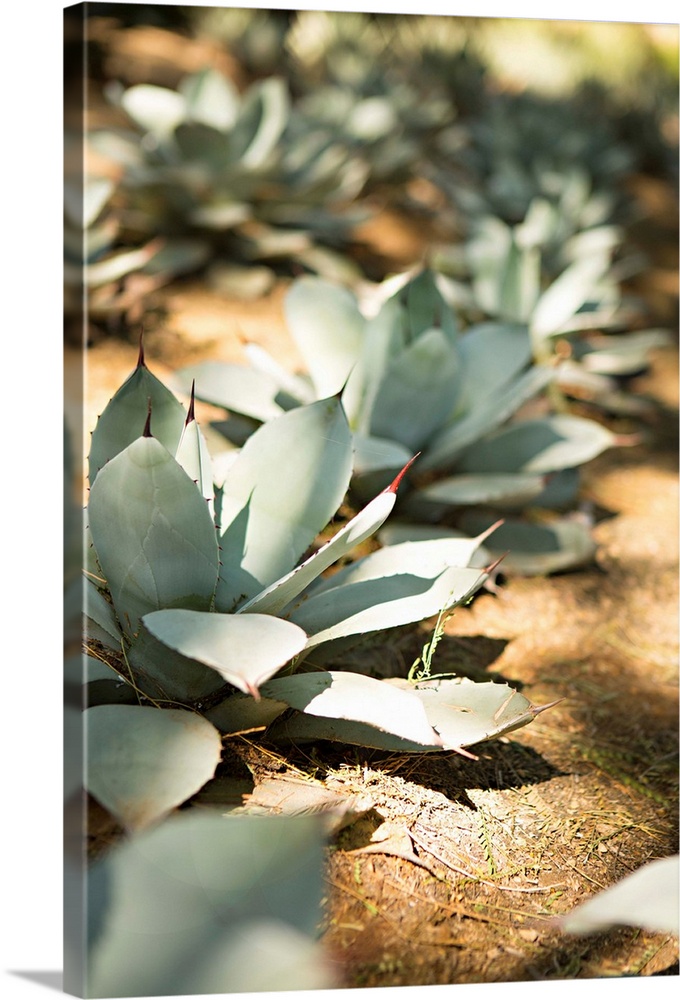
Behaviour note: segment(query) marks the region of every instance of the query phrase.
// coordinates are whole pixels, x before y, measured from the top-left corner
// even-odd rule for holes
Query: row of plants
[[[88,996],[131,995],[157,991],[246,989],[317,987],[331,982],[312,935],[319,892],[323,829],[316,822],[240,817],[236,823],[197,811],[178,816],[175,811],[214,780],[224,738],[251,731],[279,744],[326,740],[414,753],[450,749],[469,756],[467,747],[529,724],[541,710],[508,685],[432,675],[428,662],[408,678],[379,679],[345,669],[326,669],[324,659],[366,636],[448,611],[473,596],[494,568],[469,565],[482,539],[406,542],[339,564],[386,522],[413,461],[318,548],[317,539],[344,499],[353,471],[353,438],[339,394],[305,403],[259,426],[218,477],[190,401],[188,411],[148,369],[141,353],[138,366],[104,410],[91,437],[89,502],[86,513],[89,561],[85,582],[86,657],[72,668],[84,683],[85,788],[121,825],[129,840],[94,865],[88,876]],[[174,924],[167,925],[167,898],[161,885],[169,866],[181,888]],[[243,971],[255,940],[268,958],[254,978]],[[219,940],[203,937],[207,914],[221,913]],[[141,911],[145,929],[164,927],[163,934],[139,935]],[[292,899],[298,897],[303,910],[291,921]],[[273,836],[276,850],[263,850]]]
[[[176,86],[106,80],[103,87],[116,125],[93,128],[85,141],[95,161],[110,164],[105,176],[89,176],[85,225],[90,227],[85,259],[95,319],[126,312],[132,299],[182,273],[203,273],[219,287],[262,288],[265,274],[300,268],[355,287],[365,278],[356,262],[357,226],[374,216],[384,204],[436,220],[458,243],[462,234],[472,241],[489,226],[522,227],[521,240],[541,249],[541,281],[551,281],[582,246],[563,249],[574,236],[595,230],[590,239],[618,253],[623,245],[618,227],[629,225],[634,205],[625,185],[656,143],[655,169],[672,178],[675,158],[663,126],[673,102],[673,85],[652,48],[644,68],[658,80],[656,96],[637,108],[630,94],[620,108],[600,83],[559,98],[499,92],[484,62],[479,30],[453,18],[401,18],[303,11],[288,19],[263,11],[217,11],[199,18],[194,29],[223,37],[250,72],[250,82],[239,86],[213,67],[184,76]],[[77,238],[67,246],[68,260],[78,272],[83,255]],[[628,254],[618,273],[645,265]],[[623,127],[627,117],[636,114],[646,128]]]
[[[355,642],[450,610],[471,599],[494,571],[495,564],[475,566],[476,556],[497,525],[473,538],[399,539],[356,558],[353,551],[388,526],[398,497],[427,451],[415,456],[361,509],[320,541],[350,488],[359,455],[342,391],[301,402],[260,423],[243,444],[212,457],[194,414],[193,389],[188,409],[148,370],[141,350],[138,365],[104,410],[92,435],[86,529],[88,560],[85,576],[86,656],[71,667],[82,683],[86,791],[116,819],[125,833],[124,841],[91,866],[87,880],[88,935],[87,996],[188,992],[329,987],[336,979],[316,939],[326,829],[318,819],[228,815],[181,807],[216,783],[224,740],[246,732],[279,747],[327,740],[406,753],[453,751],[470,757],[469,747],[527,726],[542,710],[509,685],[435,674],[427,647],[407,677],[379,678],[347,669],[342,660]],[[564,922],[566,932],[585,933],[622,919],[620,895]],[[656,919],[668,924],[667,910],[655,909]],[[629,907],[648,886],[634,890]],[[219,934],[205,932],[217,920]]]
[[[604,450],[633,441],[607,428],[609,416],[645,417],[638,398],[624,389],[666,334],[645,328],[644,309],[624,296],[622,281],[643,262],[628,257],[620,183],[637,162],[635,147],[603,132],[596,142],[572,107],[553,119],[539,100],[512,102],[487,87],[483,65],[466,46],[442,52],[430,35],[425,84],[412,72],[413,40],[400,21],[315,14],[280,20],[261,11],[231,11],[232,35],[254,80],[242,91],[212,69],[185,78],[177,87],[109,85],[108,97],[126,125],[87,136],[93,149],[118,164],[116,178],[89,178],[84,206],[67,197],[76,293],[83,227],[88,230],[85,278],[94,314],[109,318],[161,283],[219,262],[304,268],[285,296],[286,322],[306,369],[290,373],[254,345],[247,345],[250,366],[199,365],[177,372],[169,389],[150,372],[143,357],[99,418],[90,446],[84,590],[85,654],[66,665],[78,693],[65,721],[84,737],[84,789],[120,823],[123,839],[87,870],[86,996],[325,988],[337,982],[317,939],[326,830],[319,819],[207,814],[192,802],[212,786],[219,804],[219,768],[225,741],[245,733],[278,748],[324,740],[407,753],[458,752],[529,725],[541,710],[510,685],[435,674],[428,648],[406,677],[382,677],[347,669],[347,654],[356,644],[460,607],[503,571],[536,574],[576,568],[592,559],[595,549],[587,517],[580,510],[580,469]],[[356,227],[388,192],[412,209],[409,182],[420,173],[445,199],[457,238],[433,248],[426,267],[368,282],[350,254]],[[641,916],[636,908],[646,885],[563,924],[574,934]],[[225,420],[202,429],[195,418],[194,398],[224,407]],[[588,400],[589,416],[573,413],[572,399]],[[654,917],[667,929],[672,917],[656,907]]]

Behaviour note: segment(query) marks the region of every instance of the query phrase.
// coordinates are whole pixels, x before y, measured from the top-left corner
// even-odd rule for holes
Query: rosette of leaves
[[[535,198],[543,198],[560,210],[565,223],[575,232],[598,220],[612,220],[626,203],[620,185],[636,166],[636,155],[633,149],[619,138],[610,120],[589,110],[574,99],[550,99],[527,90],[520,94],[498,94],[486,104],[483,113],[465,121],[465,142],[456,134],[447,150],[448,137],[443,134],[440,146],[441,155],[433,166],[432,180],[443,188],[469,221],[473,222],[483,215],[492,215],[511,225],[521,223]]]
[[[120,215],[126,228],[142,238],[151,233],[174,237],[179,234],[200,239],[208,252],[242,260],[293,260],[314,270],[333,258],[328,247],[342,242],[359,215],[348,209],[364,181],[352,162],[333,153],[324,159],[318,146],[308,142],[301,147],[292,144],[288,135],[292,102],[285,79],[273,76],[254,82],[243,94],[220,72],[210,68],[183,78],[176,90],[143,83],[111,95],[128,118],[131,128],[122,132],[101,131],[91,137],[99,151],[121,162],[124,168],[119,190],[125,203]],[[327,254],[319,254],[317,243],[326,246]]]
[[[418,176],[436,135],[456,118],[455,106],[442,81],[414,72],[414,62],[397,51],[395,44],[399,19],[387,14],[369,16],[360,12],[299,11],[292,23],[287,39],[291,78],[299,95],[293,111],[291,136],[311,132],[334,149],[343,149],[352,164],[361,165],[365,173],[365,193],[390,187],[390,202],[403,198],[403,184]]]
[[[170,246],[161,238],[151,237],[133,246],[126,244],[115,202],[117,187],[114,179],[104,176],[87,176],[84,181],[74,182],[67,179],[64,186],[64,308],[66,316],[80,316],[85,295],[88,317],[95,322],[105,322],[122,317],[137,318],[143,300],[174,277],[204,264],[207,256],[201,246],[190,240],[175,240]]]
[[[310,275],[294,281],[284,304],[289,330],[306,364],[308,375],[300,376],[281,371],[260,349],[250,349],[253,367],[208,363],[180,371],[178,383],[187,389],[195,378],[202,398],[237,415],[233,432],[243,435],[274,416],[333,392],[340,392],[354,440],[353,496],[361,498],[389,480],[415,450],[422,453],[403,489],[398,508],[400,540],[449,537],[452,529],[465,531],[462,515],[484,518],[472,533],[476,536],[504,516],[506,524],[493,534],[494,556],[511,549],[503,568],[510,572],[546,572],[582,564],[592,558],[594,547],[588,526],[556,515],[569,510],[578,494],[579,467],[619,440],[598,422],[564,413],[522,418],[518,410],[553,384],[558,366],[534,363],[530,332],[525,324],[510,321],[477,323],[462,331],[434,272],[427,270],[401,278],[401,288],[390,282],[382,290],[385,301],[369,317],[352,292]],[[547,513],[550,523],[515,523],[507,516],[528,508]],[[380,539],[396,538],[397,527],[381,532]],[[230,434],[231,418],[219,428]]]
[[[535,199],[522,223],[511,227],[495,216],[482,217],[464,247],[443,248],[433,253],[433,263],[446,278],[449,293],[461,313],[470,320],[520,324],[527,327],[535,359],[545,361],[556,355],[562,360],[555,381],[563,392],[614,414],[643,415],[650,411],[650,402],[627,391],[629,379],[649,368],[651,350],[670,344],[669,331],[641,326],[646,318],[640,304],[622,291],[623,281],[645,265],[638,255],[626,253],[623,232],[619,226],[596,224],[570,235],[563,228],[561,215],[545,200]]]
[[[463,747],[532,721],[537,709],[506,685],[466,686],[442,678],[441,687],[389,684],[366,675],[322,668],[328,653],[363,636],[421,620],[469,599],[488,578],[488,571],[468,566],[479,540],[411,543],[374,551],[339,569],[335,566],[380,528],[393,507],[404,468],[391,483],[317,548],[317,538],[341,505],[352,473],[352,436],[340,398],[332,395],[285,413],[261,426],[231,460],[215,486],[210,453],[193,414],[148,369],[142,355],[136,369],[110,401],[94,429],[89,459],[90,488],[87,521],[92,544],[85,603],[89,658],[85,668],[88,790],[128,829],[144,829],[188,799],[212,778],[220,756],[220,734],[269,729],[286,712],[285,737],[305,734],[306,716],[315,716],[324,738],[421,751]]]

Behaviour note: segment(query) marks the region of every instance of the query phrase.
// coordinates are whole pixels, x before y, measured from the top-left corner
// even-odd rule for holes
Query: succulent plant
[[[111,98],[127,116],[130,127],[124,130],[99,130],[90,139],[100,153],[122,164],[123,170],[119,186],[121,225],[140,240],[152,233],[165,235],[171,243],[179,235],[201,241],[207,255],[247,261],[288,259],[310,268],[340,266],[330,249],[347,238],[348,230],[366,215],[351,204],[363,186],[364,170],[326,137],[308,129],[291,135],[291,95],[284,77],[272,76],[254,82],[242,95],[231,81],[216,70],[210,68],[183,78],[177,90],[142,83],[125,89],[109,87]]]
[[[635,166],[635,155],[628,145],[619,141],[609,121],[572,100],[552,100],[528,90],[520,94],[499,93],[487,102],[483,113],[466,121],[465,142],[456,134],[453,153],[446,154],[447,136],[442,137],[442,157],[433,167],[433,180],[446,188],[468,220],[487,214],[498,217],[509,224],[519,224],[525,217],[534,198],[542,198],[559,207],[566,224],[575,232],[603,217],[611,220],[624,199],[617,185]]]
[[[206,260],[205,248],[191,240],[175,240],[170,244],[164,239],[151,235],[142,241],[127,243],[115,208],[116,184],[112,177],[89,175],[81,179],[66,178],[64,188],[64,311],[67,319],[81,317],[85,302],[88,320],[100,324],[110,324],[122,319],[138,323],[142,313],[142,303],[148,308],[148,297],[176,276],[203,265]],[[79,324],[75,335],[83,336]]]
[[[508,523],[492,537],[511,551],[503,568],[541,566],[538,572],[547,572],[549,560],[531,560],[533,547],[554,549],[554,569],[567,568],[592,558],[594,548],[587,525],[575,521],[565,530],[560,520],[546,527],[527,523],[516,531],[506,513],[527,508],[570,508],[578,490],[578,467],[621,440],[597,422],[563,413],[522,418],[517,411],[557,380],[557,365],[533,363],[532,336],[526,324],[509,320],[477,323],[462,331],[446,296],[446,286],[428,269],[388,282],[380,289],[382,305],[373,301],[373,315],[364,313],[354,293],[309,275],[294,281],[284,304],[289,329],[310,374],[300,376],[280,371],[259,349],[250,349],[254,367],[209,363],[181,370],[177,383],[187,389],[194,378],[202,398],[246,419],[234,420],[236,433],[243,435],[273,416],[332,393],[340,392],[354,440],[353,496],[362,498],[386,483],[415,450],[422,452],[399,501],[398,514],[417,525],[400,525],[400,541],[433,534],[418,522],[433,523],[461,508],[474,515],[479,505],[487,509],[484,526],[473,532],[476,536],[498,520],[500,510]],[[380,538],[395,537],[396,527],[382,531]],[[433,533],[439,539],[451,533],[437,528]],[[219,428],[230,434],[231,419]]]
[[[450,296],[468,322],[488,321],[521,324],[528,330],[535,359],[545,362],[556,356],[560,361],[555,384],[564,392],[614,414],[643,415],[650,412],[650,402],[625,390],[628,378],[649,368],[649,351],[670,344],[670,332],[656,328],[643,328],[646,315],[640,304],[622,291],[624,281],[645,265],[638,255],[622,253],[624,238],[620,227],[601,224],[568,235],[561,231],[561,216],[549,203],[535,199],[524,222],[512,227],[497,218],[482,217],[464,246],[441,247],[432,253],[432,265],[445,277]]]
[[[506,684],[472,684],[449,678],[382,681],[367,675],[323,668],[325,656],[359,637],[421,620],[469,599],[493,571],[468,566],[481,539],[410,543],[372,552],[337,569],[359,543],[371,537],[388,517],[411,459],[386,488],[317,548],[315,542],[344,499],[352,469],[352,436],[337,394],[297,408],[261,426],[229,460],[219,485],[213,486],[211,457],[190,405],[188,411],[147,368],[142,352],[136,369],[110,401],[92,433],[87,520],[92,546],[86,584],[86,630],[92,671],[86,673],[87,788],[128,830],[141,830],[155,824],[212,779],[220,754],[220,735],[267,728],[270,738],[325,738],[414,751],[457,750],[528,723],[539,710]]]

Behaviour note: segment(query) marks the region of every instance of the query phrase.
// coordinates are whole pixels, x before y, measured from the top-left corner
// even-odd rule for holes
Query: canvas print
[[[678,25],[468,16],[91,2],[64,10],[65,652],[65,992],[78,997],[139,997],[602,980],[678,976]]]

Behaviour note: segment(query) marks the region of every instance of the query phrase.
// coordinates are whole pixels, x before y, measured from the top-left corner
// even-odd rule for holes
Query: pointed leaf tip
[[[403,478],[409,469],[422,452],[417,452],[406,464],[388,487],[384,488],[383,493],[397,493],[398,488]]]
[[[477,537],[479,544],[481,544],[496,530],[502,526],[506,521],[502,518],[495,522],[491,525],[483,532]],[[502,559],[508,553],[506,553],[500,558]]]
[[[633,447],[644,443],[644,437],[642,433],[636,432],[626,434],[619,434],[615,435],[613,444],[617,447]]]
[[[149,396],[148,401],[148,405],[147,416],[142,436],[148,438],[152,437],[151,426],[151,413],[152,407],[151,403],[151,399]]]
[[[188,426],[191,422],[195,420],[195,379],[193,379],[191,388],[190,401],[188,409],[187,416],[185,422],[185,426]]]
[[[547,710],[554,707],[558,704],[565,700],[563,696],[545,705],[541,706],[532,706],[531,711],[534,716],[538,715]]]
[[[140,334],[139,343],[139,350],[137,362],[137,368],[146,367],[144,351],[143,342],[143,329]]]
[[[488,575],[492,573],[509,553],[509,550],[504,553],[497,559],[487,567],[484,568],[483,572]]]

